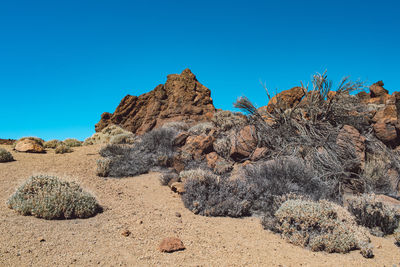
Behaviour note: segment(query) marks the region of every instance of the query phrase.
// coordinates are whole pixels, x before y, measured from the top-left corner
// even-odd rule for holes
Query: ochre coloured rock
[[[167,76],[167,80],[165,84],[158,85],[155,89],[138,97],[136,96],[128,95],[123,98],[113,114],[105,112],[101,116],[101,120],[96,124],[95,129],[97,133],[104,128],[111,124],[119,125],[133,133],[142,134],[153,129],[161,126],[167,122],[174,121],[182,121],[193,124],[200,121],[206,121],[211,119],[215,111],[210,90],[199,82],[194,74],[189,69],[185,69],[181,74],[172,74]]]
[[[173,237],[167,237],[162,240],[159,246],[159,250],[162,252],[172,253],[173,252],[183,250],[185,249],[185,247],[183,243],[179,238]]]
[[[254,126],[248,125],[244,127],[238,132],[232,132],[230,136],[230,141],[231,145],[230,156],[234,161],[240,161],[244,159],[249,157],[257,147],[257,143],[256,130]]]
[[[215,139],[213,136],[205,135],[201,135],[197,136],[189,136],[186,141],[186,144],[182,147],[182,151],[183,151],[191,155],[196,159],[200,159],[204,157],[205,154],[212,152],[213,148],[213,143]]]
[[[336,142],[338,146],[344,148],[342,149],[347,149],[349,145],[350,146],[354,146],[353,147],[357,156],[359,160],[359,164],[361,164],[357,167],[363,167],[365,162],[365,142],[366,138],[360,134],[358,130],[352,126],[348,125],[344,125],[342,129],[339,132]]]
[[[378,82],[371,85],[369,89],[370,89],[370,94],[371,98],[379,97],[384,95],[387,94],[388,94],[388,89],[387,91],[384,87],[383,89],[384,83],[382,81],[378,81]]]
[[[293,88],[283,91],[280,93],[271,98],[267,106],[261,107],[260,110],[261,111],[265,110],[270,113],[274,112],[275,108],[282,109],[286,109],[291,108],[300,102],[303,97],[304,97],[305,93],[302,87],[294,87]]]
[[[398,139],[396,127],[395,126],[391,124],[387,124],[383,122],[378,122],[373,126],[376,137],[386,144],[390,144],[393,143],[394,145],[398,143]]]
[[[24,140],[17,141],[17,142],[14,149],[17,151],[21,152],[36,153],[44,153],[45,151],[45,150],[42,145],[38,142],[34,140],[30,139],[22,139]]]

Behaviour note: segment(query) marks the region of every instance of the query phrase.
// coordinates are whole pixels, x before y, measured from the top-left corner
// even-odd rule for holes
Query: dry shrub
[[[166,171],[161,174],[159,178],[160,182],[161,185],[165,186],[169,184],[172,180],[174,180],[178,181],[179,179],[179,177],[177,173],[170,171]]]
[[[73,149],[70,149],[72,148],[62,143],[61,143],[56,147],[55,152],[56,154],[60,154],[69,153],[73,152]]]
[[[102,132],[98,132],[94,134],[83,142],[83,145],[106,144],[109,143],[112,137],[117,135],[124,134],[132,134],[132,132],[128,131],[117,125],[110,125],[105,128],[100,131]]]
[[[4,148],[0,148],[0,162],[7,162],[14,161],[14,159],[11,153],[5,149]]]
[[[201,122],[191,127],[188,131],[190,134],[195,135],[207,134],[206,135],[214,128],[214,125],[212,123],[208,122]]]
[[[304,247],[308,247],[314,251],[325,251],[331,253],[335,252],[340,253],[346,253],[355,249],[360,249],[363,256],[369,258],[374,256],[370,245],[370,241],[366,232],[358,226],[351,214],[343,208],[331,202],[324,200],[317,202],[306,200],[288,200],[282,204],[275,214],[276,220],[275,230],[281,234],[284,239],[293,244]]]
[[[170,122],[164,123],[162,127],[168,128],[172,128],[179,132],[182,131],[186,131],[190,128],[188,124],[182,121],[174,121]]]
[[[399,226],[400,218],[400,213],[396,212],[396,210],[383,203],[383,202],[376,198],[375,194],[365,194],[358,197],[351,197],[348,201],[348,209],[355,217],[358,223],[359,224],[372,229],[377,227],[382,233],[386,234],[393,234],[394,230]]]
[[[81,146],[83,142],[80,141],[76,139],[72,138],[68,138],[64,140],[63,143],[64,144],[67,146],[72,147],[77,147]]]
[[[50,220],[53,219],[61,219],[84,218],[91,217],[101,211],[101,208],[94,197],[82,190],[78,183],[63,181],[54,176],[44,175],[37,175],[31,177],[22,185],[16,191],[7,201],[8,207],[23,215],[29,215]]]
[[[230,139],[226,136],[221,136],[221,137],[215,140],[213,144],[213,147],[216,152],[221,156],[224,158],[229,158],[231,146]]]
[[[55,149],[61,142],[60,140],[54,139],[52,140],[51,140],[44,142],[44,147],[46,148],[50,148]]]
[[[214,113],[213,117],[211,120],[217,128],[223,131],[227,131],[233,128],[240,128],[247,124],[247,120],[246,117],[241,114],[235,114],[229,111],[219,111],[215,113]]]
[[[175,151],[173,144],[173,140],[177,133],[176,129],[163,127],[151,131],[142,135],[140,139],[132,145],[119,145],[111,144],[104,147],[100,150],[100,154],[103,158],[107,158],[109,161],[98,161],[98,173],[103,176],[118,177],[135,176],[141,174],[146,173],[151,169],[157,166],[167,167],[171,164]]]
[[[133,144],[135,141],[135,135],[132,133],[123,133],[121,134],[117,134],[119,135],[112,136],[109,142],[111,144]]]

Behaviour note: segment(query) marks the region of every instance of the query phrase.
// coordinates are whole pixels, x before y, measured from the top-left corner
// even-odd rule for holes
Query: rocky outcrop
[[[274,112],[275,108],[282,109],[286,109],[291,108],[297,104],[301,101],[305,94],[303,88],[299,87],[294,87],[290,89],[283,91],[270,99],[268,105],[260,108],[260,112],[265,110],[270,113]]]
[[[189,69],[185,69],[181,74],[172,74],[167,76],[167,80],[165,84],[158,85],[154,90],[138,97],[130,95],[125,96],[120,103],[113,114],[105,112],[101,116],[101,120],[96,124],[95,129],[97,133],[112,123],[118,125],[134,133],[142,134],[155,128],[159,127],[168,122],[173,121],[183,121],[189,123],[193,123],[201,121],[206,121],[211,119],[215,110],[211,96],[210,90],[199,82],[196,77]]]
[[[167,237],[162,240],[159,246],[159,251],[163,252],[170,253],[177,251],[184,250],[185,248],[184,244],[183,243],[179,238],[173,237]]]
[[[32,139],[22,139],[17,141],[14,149],[19,152],[36,153],[45,153],[45,150],[42,144],[36,140]]]

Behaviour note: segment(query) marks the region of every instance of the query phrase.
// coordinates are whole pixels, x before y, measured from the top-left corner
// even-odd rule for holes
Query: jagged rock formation
[[[192,123],[202,121],[210,120],[215,110],[212,99],[210,90],[199,82],[196,77],[189,69],[185,69],[181,74],[172,74],[167,76],[167,80],[165,84],[158,85],[155,89],[138,97],[130,95],[125,96],[120,103],[113,114],[106,112],[101,115],[101,120],[96,124],[95,129],[97,133],[112,123],[118,125],[136,134],[141,134],[161,126],[167,122],[174,121],[182,121]]]

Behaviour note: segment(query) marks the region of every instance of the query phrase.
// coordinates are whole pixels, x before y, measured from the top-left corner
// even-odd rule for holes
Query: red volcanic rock
[[[165,84],[158,85],[155,89],[138,97],[136,96],[128,95],[123,98],[113,114],[105,112],[101,116],[101,120],[96,124],[95,129],[97,133],[104,128],[111,124],[117,124],[134,133],[141,134],[161,126],[165,123],[171,121],[182,121],[191,123],[210,120],[215,110],[211,96],[210,90],[199,82],[196,77],[189,69],[185,69],[181,74],[172,74],[167,76],[167,80]]]
[[[304,96],[305,95],[304,90],[300,87],[293,87],[292,89],[283,91],[280,93],[271,98],[267,106],[261,107],[261,111],[265,110],[270,113],[272,113],[273,112],[275,108],[279,108],[284,109],[291,108],[295,105],[299,103]]]
[[[169,238],[164,238],[161,242],[159,246],[159,250],[162,252],[172,253],[173,252],[183,250],[185,249],[185,247],[183,243],[179,238],[173,237],[167,237]]]
[[[384,84],[382,81],[378,81],[378,82],[371,85],[370,88],[370,94],[372,98],[379,97],[388,94],[388,90],[387,90],[383,88]]]
[[[233,132],[230,137],[231,145],[230,157],[234,160],[236,161],[240,161],[244,159],[249,157],[257,147],[257,142],[256,131],[254,126],[245,126],[237,133]]]
[[[190,154],[191,156],[192,154],[195,159],[201,159],[206,154],[212,152],[213,148],[213,143],[216,139],[212,136],[200,135],[198,136],[190,136],[187,138],[185,146],[182,147],[182,151],[183,151]]]

